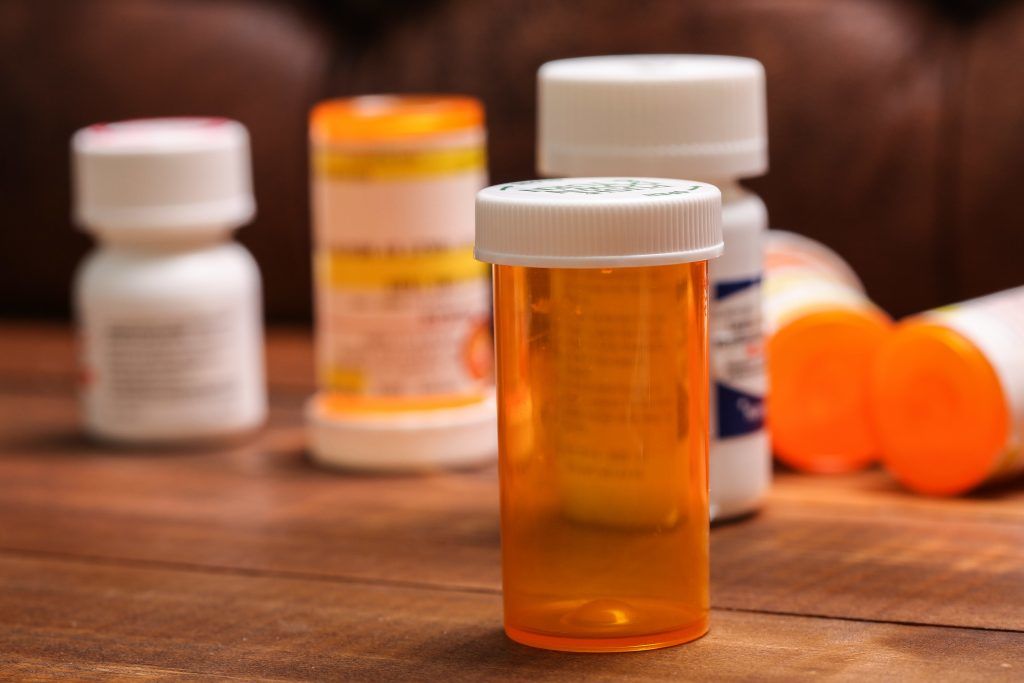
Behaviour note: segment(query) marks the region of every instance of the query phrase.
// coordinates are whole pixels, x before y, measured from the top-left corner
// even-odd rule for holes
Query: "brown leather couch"
[[[252,131],[260,218],[240,233],[264,270],[268,315],[275,320],[305,320],[310,308],[305,122],[311,104],[328,96],[387,91],[460,91],[481,96],[489,109],[492,178],[499,181],[533,176],[534,73],[544,60],[584,54],[643,52],[706,52],[754,56],[765,64],[769,81],[771,173],[750,183],[767,200],[773,223],[828,242],[852,262],[879,303],[898,315],[1024,282],[1024,2],[930,2],[920,0],[352,0],[3,0],[0,4],[0,196],[5,212],[0,230],[0,316],[58,316],[67,314],[70,276],[90,241],[70,226],[67,143],[75,128],[101,120],[160,115],[215,114],[241,119]]]

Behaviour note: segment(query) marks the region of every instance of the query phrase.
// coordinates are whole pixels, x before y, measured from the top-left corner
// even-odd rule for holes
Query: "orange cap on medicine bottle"
[[[487,188],[477,198],[476,256],[493,265],[499,419],[499,460],[505,631],[512,639],[528,645],[567,651],[619,651],[652,649],[692,640],[706,633],[708,616],[708,260],[722,253],[721,195],[715,186],[692,181],[619,177],[526,181]]]
[[[474,196],[486,183],[485,131],[482,105],[474,98],[452,95],[377,95],[327,101],[314,107],[310,120],[312,206],[316,316],[316,362],[319,391],[307,407],[311,456],[321,464],[367,470],[417,470],[461,466],[492,461],[496,452],[496,411],[493,394],[493,356],[490,329],[490,285],[487,268],[473,258]]]
[[[870,374],[877,352],[892,329],[889,317],[868,299],[856,274],[836,253],[814,240],[789,232],[774,230],[767,232],[765,259],[765,312],[768,340],[769,397],[767,415],[773,450],[779,460],[796,469],[820,473],[839,473],[860,469],[878,460],[878,446],[870,403]]]
[[[1024,473],[1024,286],[935,310],[904,320],[880,352],[873,378],[873,403],[884,465],[906,488],[929,495],[952,495],[965,493],[982,485]]]

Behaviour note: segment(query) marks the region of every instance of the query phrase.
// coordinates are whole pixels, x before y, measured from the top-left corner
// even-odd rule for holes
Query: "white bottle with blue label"
[[[712,519],[733,518],[757,510],[770,484],[771,460],[763,409],[766,386],[761,289],[763,258],[762,238],[768,222],[764,202],[740,185],[739,179],[760,176],[768,170],[765,82],[764,69],[758,61],[746,58],[708,55],[625,55],[560,60],[543,64],[538,74],[538,168],[545,176],[645,176],[696,179],[717,185],[722,191],[725,253],[709,266],[710,282],[710,508]]]
[[[763,239],[767,226],[767,211],[761,199],[735,182],[718,182],[723,194],[723,235],[726,246],[723,256],[709,264],[709,353],[711,384],[710,406],[711,412],[710,483],[712,519],[723,519],[740,515],[755,510],[770,484],[771,464],[769,440],[765,429],[764,400],[766,389],[765,343],[762,310]]]

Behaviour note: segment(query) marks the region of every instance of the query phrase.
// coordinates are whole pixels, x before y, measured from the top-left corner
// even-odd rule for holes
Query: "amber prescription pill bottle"
[[[586,176],[616,174],[692,178],[714,184],[722,191],[724,254],[709,264],[711,401],[710,494],[712,519],[726,519],[756,510],[770,485],[771,459],[764,413],[766,382],[762,307],[763,235],[767,227],[767,211],[761,199],[743,186],[739,180],[763,175],[768,169],[765,81],[763,66],[754,59],[712,55],[654,55],[599,56],[559,60],[543,64],[538,73],[538,168],[544,176]]]
[[[715,186],[691,181],[620,177],[528,181],[491,187],[478,194],[476,255],[494,266],[495,313],[499,407],[499,459],[505,630],[512,639],[536,647],[575,651],[619,651],[649,649],[693,640],[706,632],[708,615],[708,492],[707,261],[721,253],[720,194]]]
[[[873,400],[884,465],[905,487],[926,494],[945,495],[962,494],[984,484],[1024,473],[1024,286],[918,315],[901,323],[882,349],[875,367]]]
[[[74,306],[80,329],[82,399],[85,429],[93,436],[112,442],[177,445],[234,437],[259,427],[266,415],[260,273],[251,253],[231,239],[234,230],[250,221],[256,211],[252,193],[248,133],[241,123],[221,118],[165,118],[98,124],[77,131],[72,140],[75,221],[98,240],[98,245],[82,263],[75,276]]]
[[[402,470],[468,465],[493,460],[496,453],[496,411],[493,394],[493,348],[490,319],[490,286],[487,267],[473,258],[475,193],[486,184],[484,114],[480,102],[467,96],[361,96],[324,102],[313,109],[310,123],[315,282],[317,373],[320,390],[307,406],[311,454],[320,463],[361,469]]]
[[[768,404],[769,427],[776,458],[795,468],[817,473],[838,473],[859,469],[875,461],[879,451],[870,406],[870,375],[877,352],[891,330],[890,319],[868,299],[857,276],[839,255],[814,240],[789,232],[773,230],[767,233],[765,307],[767,327],[770,393]]]

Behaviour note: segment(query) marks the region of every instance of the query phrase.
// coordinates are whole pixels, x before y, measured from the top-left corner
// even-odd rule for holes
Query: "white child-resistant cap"
[[[95,125],[77,131],[72,139],[74,210],[75,222],[88,229],[183,229],[207,227],[235,227],[250,221],[255,211],[251,182],[249,138],[246,128],[240,122],[219,118],[163,118],[135,120]]]
[[[715,186],[694,181],[627,177],[536,180],[491,186],[477,193],[475,255],[479,260],[495,264],[568,268],[601,268],[662,265],[710,259],[722,254],[721,195]]]
[[[709,55],[622,55],[559,60],[543,64],[538,73],[538,167],[543,175],[609,175],[616,174],[723,179],[756,176],[768,170],[764,68],[756,59]]]

